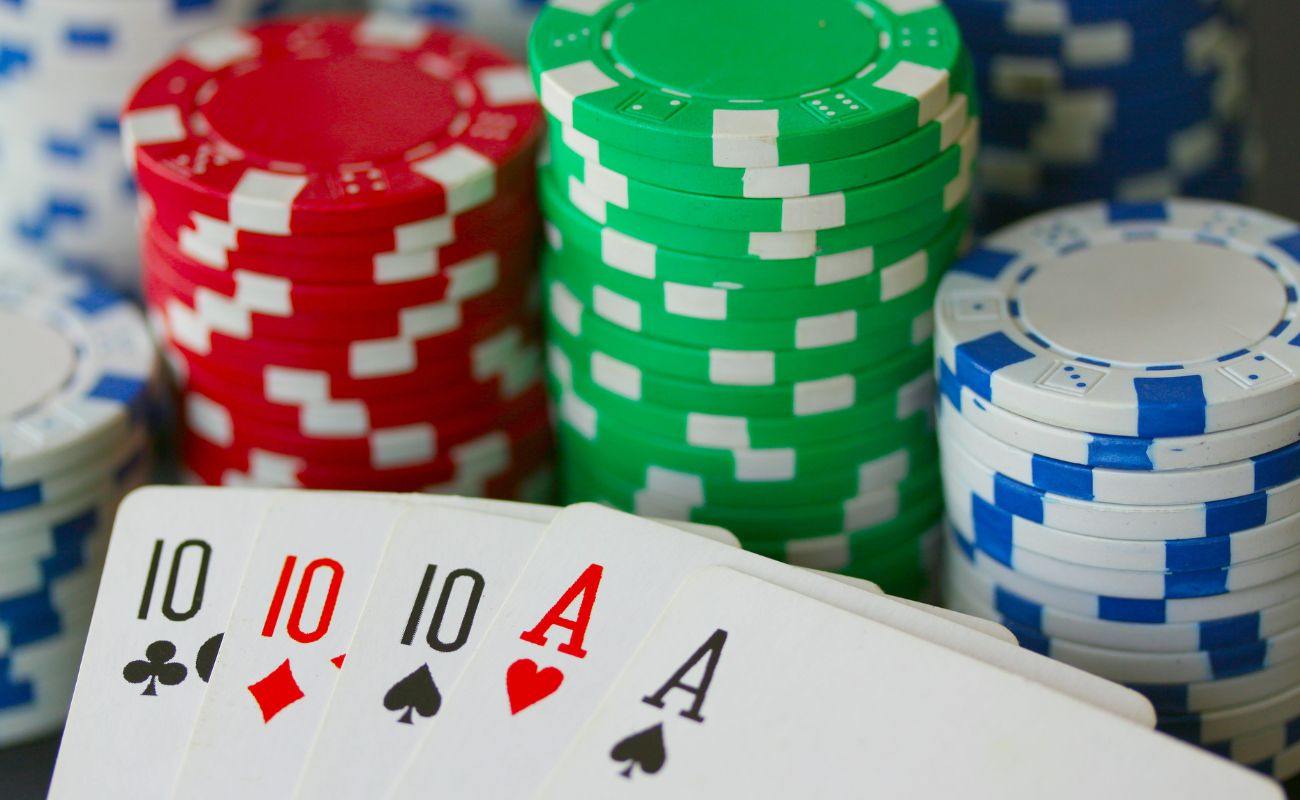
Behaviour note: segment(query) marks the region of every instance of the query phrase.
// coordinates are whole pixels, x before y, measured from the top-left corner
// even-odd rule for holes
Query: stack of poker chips
[[[542,9],[530,40],[530,63],[550,125],[549,162],[538,172],[548,245],[544,258],[548,373],[557,406],[562,475],[568,501],[596,500],[652,516],[718,524],[737,534],[747,548],[776,558],[871,579],[895,594],[918,594],[925,587],[925,542],[940,516],[930,370],[933,293],[966,234],[968,188],[978,137],[968,61],[954,20],[940,4],[908,6],[874,0],[856,6],[834,0],[782,5],[756,15],[750,2],[635,1],[630,3]]]
[[[479,42],[402,18],[378,15],[362,18],[312,18],[211,32],[194,40],[140,84],[124,112],[123,128],[146,206],[142,237],[146,298],[181,388],[183,467],[202,482],[402,491],[427,490],[506,496],[533,492],[545,476],[550,437],[535,326],[534,248],[537,228],[532,169],[542,116],[525,69]]]
[[[483,38],[499,46],[512,55],[522,58],[526,51],[526,44],[531,26],[544,0],[368,0],[372,8],[389,12],[414,15],[433,24],[455,28]]]
[[[1300,287],[1300,225],[1262,212],[1208,201],[1179,200],[1148,204],[1088,204],[1036,216],[993,235],[945,276],[935,305],[943,477],[950,527],[943,589],[950,606],[1001,621],[1028,647],[1135,688],[1153,701],[1162,730],[1284,779],[1300,772],[1300,443],[1300,340],[1296,305]]]
[[[139,272],[133,221],[135,201],[129,172],[121,156],[117,119],[122,103],[139,76],[182,41],[209,28],[246,20],[259,4],[254,0],[30,0],[0,4],[0,262],[27,264],[38,261],[91,273],[130,293],[137,290]]]
[[[973,53],[984,112],[982,159],[979,172],[983,223],[988,230],[1054,206],[1101,199],[1152,200],[1181,195],[1230,200],[1240,196],[1245,174],[1243,124],[1248,102],[1245,34],[1224,2],[1215,0],[954,0],[949,4]]]
[[[56,730],[67,712],[96,593],[117,502],[127,490],[148,480],[148,418],[156,382],[156,354],[142,314],[125,299],[91,280],[33,268],[0,270],[0,494],[0,746],[14,743]]]

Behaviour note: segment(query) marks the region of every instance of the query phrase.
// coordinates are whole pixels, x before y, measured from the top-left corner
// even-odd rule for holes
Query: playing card
[[[290,795],[345,657],[391,530],[410,504],[402,499],[384,499],[380,496],[299,492],[279,494],[266,514],[246,570],[225,637],[222,656],[197,717],[175,794],[183,798],[284,797]]]
[[[731,569],[709,568],[689,577],[547,783],[542,797],[767,797],[781,787],[797,787],[798,797],[964,798],[998,800],[1093,800],[1100,797],[1158,797],[1250,800],[1282,797],[1278,785],[1248,770],[967,656]]]
[[[381,797],[437,715],[443,701],[546,529],[541,523],[436,506],[417,507],[402,518],[392,534],[320,730],[301,774],[297,798]]]
[[[1150,725],[1151,705],[1135,693],[937,617],[815,574],[676,532],[659,524],[588,504],[567,508],[552,523],[451,696],[445,698],[438,720],[407,764],[393,796],[421,798],[433,787],[446,796],[519,797],[532,791],[585,720],[686,575],[708,565],[732,566],[894,627],[981,657],[1000,667],[1045,683]]]
[[[273,496],[269,492],[222,489],[149,487],[132,492],[119,507],[69,716],[49,796],[53,798],[99,798],[103,800],[168,798],[219,650],[256,532]]]

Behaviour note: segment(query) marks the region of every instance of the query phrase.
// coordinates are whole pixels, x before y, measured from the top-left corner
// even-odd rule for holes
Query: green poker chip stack
[[[598,501],[642,514],[723,525],[749,549],[782,560],[873,580],[892,593],[915,596],[926,590],[931,541],[941,513],[933,423],[932,306],[938,279],[963,248],[979,123],[969,60],[954,20],[939,0],[785,0],[755,6],[751,0],[595,0],[545,6],[533,29],[528,53],[536,89],[549,116],[550,144],[538,174],[548,242],[543,257],[549,379],[555,402],[563,484],[568,501]]]

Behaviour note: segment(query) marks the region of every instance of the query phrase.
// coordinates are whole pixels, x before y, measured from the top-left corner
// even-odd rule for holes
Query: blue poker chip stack
[[[980,172],[981,222],[987,231],[1047,208],[1098,199],[1151,200],[1180,195],[1232,200],[1240,195],[1245,181],[1247,86],[1247,41],[1234,12],[1219,0],[949,0],[974,59],[984,110]]]
[[[121,494],[148,480],[148,412],[156,395],[156,357],[143,315],[129,301],[91,279],[38,269],[0,269],[0,478],[0,747],[56,730],[66,713],[91,615],[114,511]]]
[[[1240,206],[1201,199],[1146,203],[1091,203],[1037,215],[993,234],[945,275],[936,300],[936,367],[941,393],[938,410],[947,528],[943,593],[950,607],[1003,622],[1029,648],[1130,686],[1152,700],[1161,730],[1283,779],[1300,771],[1300,225]]]
[[[148,68],[188,38],[208,28],[246,19],[258,9],[261,0],[9,0],[0,3],[0,264],[40,261],[96,275],[133,294],[138,291],[138,261],[135,242],[135,200],[132,183],[118,140],[117,115],[130,90]]]
[[[525,59],[528,36],[534,19],[546,0],[368,0],[373,10],[412,15],[435,24],[467,31],[496,45],[509,55],[521,59]]]

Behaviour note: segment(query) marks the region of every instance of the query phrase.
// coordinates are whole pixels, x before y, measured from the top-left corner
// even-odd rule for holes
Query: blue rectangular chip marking
[[[985,399],[992,401],[991,379],[995,372],[1008,366],[1032,359],[1033,354],[1018,345],[1003,333],[996,332],[958,346],[954,355],[956,374],[960,382]]]
[[[1231,538],[1225,536],[1188,540],[1173,540],[1165,543],[1165,569],[1183,572],[1194,570],[1217,569],[1230,565],[1232,555]]]
[[[1107,204],[1108,217],[1111,222],[1158,221],[1164,221],[1168,219],[1168,211],[1163,203],[1155,202],[1146,203],[1130,202],[1112,202]]]
[[[1206,520],[1205,531],[1207,536],[1222,536],[1267,524],[1269,497],[1266,492],[1258,492],[1250,495],[1205,503]]]
[[[1165,586],[1164,593],[1166,598],[1192,598],[1225,594],[1228,590],[1228,577],[1230,572],[1226,569],[1166,573],[1164,582]]]
[[[997,506],[1017,516],[1042,524],[1044,520],[1044,510],[1042,493],[999,473],[994,476],[994,501]]]
[[[1201,375],[1188,375],[1178,377],[1134,378],[1134,388],[1138,404],[1137,436],[1144,437],[1178,436],[1204,432],[1206,424],[1206,402]]]
[[[1213,649],[1241,645],[1260,640],[1261,618],[1258,611],[1233,617],[1198,623],[1199,636],[1198,649]]]
[[[1120,598],[1101,596],[1098,599],[1098,616],[1102,619],[1123,622],[1146,623],[1167,623],[1166,603],[1162,600]]]
[[[1222,650],[1208,651],[1213,676],[1216,680],[1247,674],[1261,670],[1266,666],[1268,648],[1266,642],[1255,642],[1249,644]]]
[[[1017,258],[1016,254],[982,247],[978,247],[949,269],[956,272],[965,272],[991,279],[997,278],[1005,267]]]
[[[1011,515],[993,506],[972,493],[971,497],[973,530],[971,534],[977,546],[981,551],[1007,566],[1012,567],[1013,544],[1012,521]]]
[[[1086,500],[1094,499],[1093,474],[1090,468],[1080,466],[1034,454],[1030,460],[1034,486],[1048,492]]]
[[[1042,606],[1000,587],[995,587],[994,607],[1002,616],[1038,631],[1042,631]]]
[[[1151,440],[1137,437],[1127,437],[1093,434],[1088,444],[1088,464],[1095,466],[1134,470],[1154,470],[1154,464],[1150,456]]]

